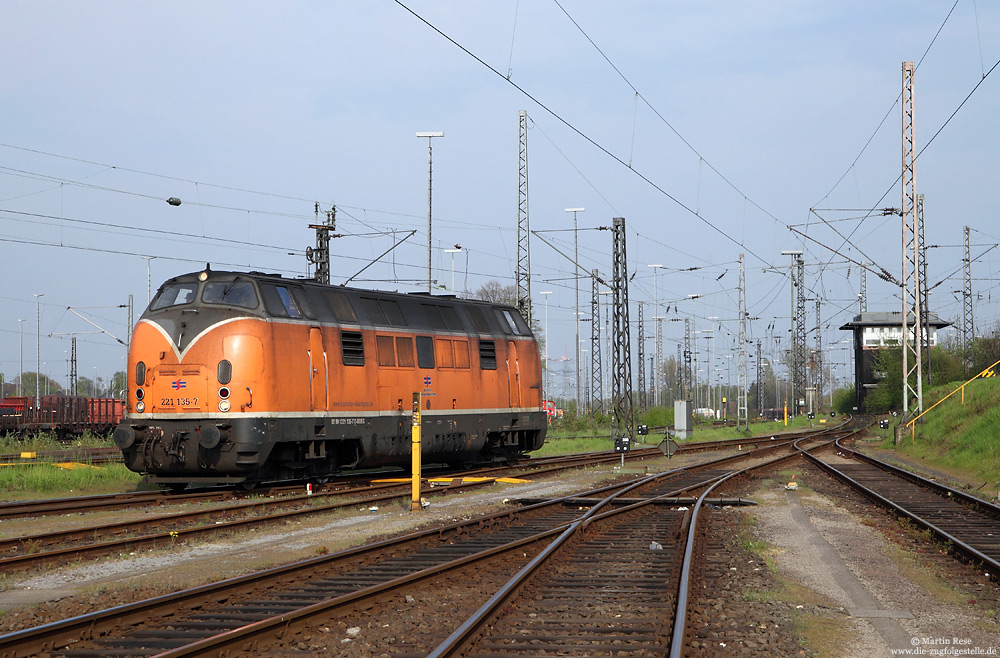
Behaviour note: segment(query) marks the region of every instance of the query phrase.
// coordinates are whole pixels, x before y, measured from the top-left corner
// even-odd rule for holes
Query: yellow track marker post
[[[411,448],[412,460],[411,512],[422,510],[421,499],[421,414],[420,408],[422,395],[416,391],[413,396],[412,433]]]

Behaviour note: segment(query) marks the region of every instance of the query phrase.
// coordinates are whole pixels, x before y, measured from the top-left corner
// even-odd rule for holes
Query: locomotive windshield
[[[244,281],[234,281],[230,282],[210,282],[205,284],[202,294],[202,301],[206,303],[233,305],[252,309],[258,306],[258,298],[252,283]]]
[[[174,306],[191,303],[195,299],[197,288],[197,283],[175,283],[163,287],[150,306],[150,310],[159,310]]]

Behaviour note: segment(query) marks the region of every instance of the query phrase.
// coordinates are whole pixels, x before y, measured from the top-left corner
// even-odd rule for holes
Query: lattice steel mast
[[[319,216],[319,203],[315,202],[315,209],[316,223],[308,227],[316,231],[316,248],[307,248],[306,253],[307,260],[316,265],[315,279],[319,284],[330,284],[330,251],[329,247],[331,235],[331,231],[335,230],[336,206],[332,207],[330,211],[326,211],[325,223],[320,223]]]
[[[922,350],[927,360],[928,372],[928,385],[932,384],[932,374],[930,362],[930,336],[929,295],[927,271],[927,253],[925,235],[924,194],[917,194],[917,207],[918,247],[920,263],[921,306],[922,331],[921,336]]]
[[[902,328],[903,414],[904,420],[910,418],[912,408],[916,413],[922,412],[922,341],[918,338],[922,327],[921,315],[920,254],[917,238],[916,214],[917,200],[914,168],[916,155],[914,113],[914,65],[912,61],[903,62],[902,73],[902,229]]]
[[[526,111],[522,110],[518,112],[519,120],[518,181],[517,234],[517,250],[516,295],[514,302],[530,328],[532,313],[530,283],[530,229],[528,211],[528,176],[527,153],[527,118]]]
[[[816,330],[815,351],[814,360],[816,369],[815,384],[816,390],[815,409],[818,410],[821,404],[824,382],[823,365],[821,309],[821,302],[819,298],[816,298],[815,303]]]
[[[613,416],[612,421],[613,435],[615,439],[628,437],[630,444],[634,438],[634,427],[629,318],[628,283],[625,226],[625,218],[615,217],[613,221],[613,275],[612,298],[613,327],[611,352],[612,356],[612,394]]]
[[[793,380],[792,384],[793,410],[793,415],[797,415],[799,410],[799,401],[805,393],[806,375],[806,322],[805,299],[805,270],[804,261],[800,255],[796,255],[793,271],[793,286],[795,290],[795,308],[793,334]]]
[[[860,272],[860,289],[859,298],[860,312],[865,314],[868,310],[867,301],[867,268],[865,267],[868,263],[863,262]]]
[[[592,413],[603,413],[603,381],[601,351],[600,330],[601,318],[598,287],[599,279],[598,269],[593,269],[592,273],[591,336],[591,381],[590,392]]]
[[[971,364],[971,354],[974,338],[974,323],[971,266],[970,233],[970,228],[965,225],[964,230],[963,283],[963,310],[962,333],[962,344],[963,360],[965,368],[965,374],[968,375]]]
[[[692,335],[690,318],[684,318],[684,331],[683,374],[682,380],[683,384],[683,399],[692,400],[693,385],[692,376]]]
[[[747,319],[744,262],[744,254],[740,253],[739,258],[739,323],[738,346],[737,407],[737,431],[742,427],[748,430],[747,386],[747,354],[746,350],[747,332]]]
[[[763,388],[764,385],[762,379],[763,374],[762,367],[761,341],[759,339],[756,346],[757,366],[757,411],[759,416],[762,416],[764,407]]]
[[[638,320],[637,329],[638,333],[637,348],[637,377],[638,389],[637,406],[640,411],[646,408],[645,358],[644,342],[645,343],[643,308],[643,304],[640,300],[638,303]]]

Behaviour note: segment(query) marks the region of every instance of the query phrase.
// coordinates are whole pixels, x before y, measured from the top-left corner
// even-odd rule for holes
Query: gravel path
[[[995,623],[978,615],[975,610],[942,601],[909,579],[890,556],[893,550],[884,535],[823,495],[805,489],[792,493],[773,487],[758,493],[762,505],[754,511],[759,536],[776,548],[774,559],[780,573],[836,602],[850,617],[856,635],[843,641],[841,656],[891,656],[891,649],[908,650],[915,646],[937,650],[945,646],[984,651],[1000,651],[1000,634]]]

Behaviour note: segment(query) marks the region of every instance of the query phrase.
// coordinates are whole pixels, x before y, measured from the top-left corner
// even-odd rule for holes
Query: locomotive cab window
[[[260,304],[256,292],[252,283],[245,281],[233,281],[231,282],[214,282],[206,283],[202,292],[202,301],[206,303],[232,305],[250,309],[255,308]]]
[[[188,304],[194,301],[197,290],[197,283],[177,283],[165,286],[160,290],[150,306],[150,310],[158,310],[179,305]]]
[[[525,335],[529,333],[527,326],[524,322],[522,317],[519,313],[505,309],[501,310],[497,308],[496,313],[500,321],[501,327],[505,333],[512,333],[515,335]]]
[[[278,295],[288,317],[297,318],[301,318],[302,314],[295,301],[292,297],[287,287],[283,286],[275,286],[275,289]]]

